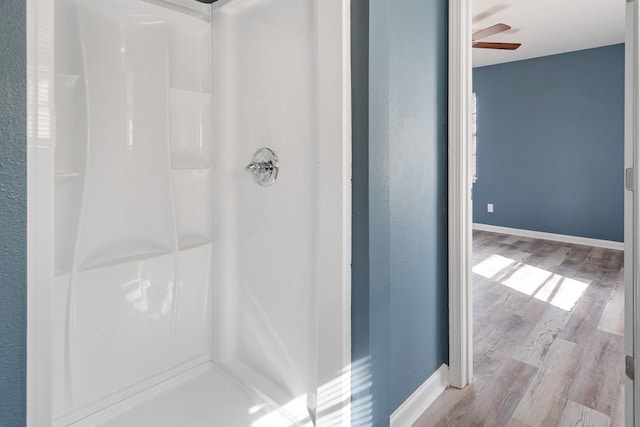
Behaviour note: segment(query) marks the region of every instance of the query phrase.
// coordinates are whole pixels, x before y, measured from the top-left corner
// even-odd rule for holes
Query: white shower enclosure
[[[350,112],[348,0],[221,0],[208,5],[194,0],[28,0],[28,72],[29,90],[28,133],[29,215],[28,426],[193,427],[349,426],[350,418]],[[259,183],[247,168],[258,150],[275,155],[271,164],[258,157],[253,171],[275,179]]]

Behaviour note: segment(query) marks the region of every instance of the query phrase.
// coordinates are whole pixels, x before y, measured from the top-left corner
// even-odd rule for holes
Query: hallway
[[[618,427],[624,425],[624,303],[623,252],[613,250],[478,231],[474,231],[473,241],[474,361],[474,383],[464,390],[448,388],[418,421],[414,427],[451,426],[529,427],[546,426],[607,426]]]

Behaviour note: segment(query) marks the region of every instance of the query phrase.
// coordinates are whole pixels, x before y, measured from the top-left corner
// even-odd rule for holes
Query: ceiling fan
[[[511,27],[503,23],[499,23],[473,33],[472,36],[472,47],[475,48],[496,49],[509,50],[517,50],[521,45],[521,43],[512,43],[490,42],[480,42],[476,40],[483,39],[492,35],[509,30]]]

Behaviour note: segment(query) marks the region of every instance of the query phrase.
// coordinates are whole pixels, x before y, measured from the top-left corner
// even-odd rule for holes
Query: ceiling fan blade
[[[473,48],[497,49],[510,50],[514,50],[518,49],[521,45],[521,43],[509,43],[487,42],[474,42],[472,45]]]
[[[507,30],[511,29],[511,27],[503,23],[499,23],[494,25],[478,31],[472,34],[472,41],[476,41]]]

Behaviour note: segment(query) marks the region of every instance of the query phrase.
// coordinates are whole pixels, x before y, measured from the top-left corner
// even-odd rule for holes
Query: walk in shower
[[[349,284],[350,246],[350,122],[347,0],[222,0],[209,4],[191,0],[29,0],[29,246],[29,426],[184,426],[259,427],[306,425],[349,426],[350,369]]]

